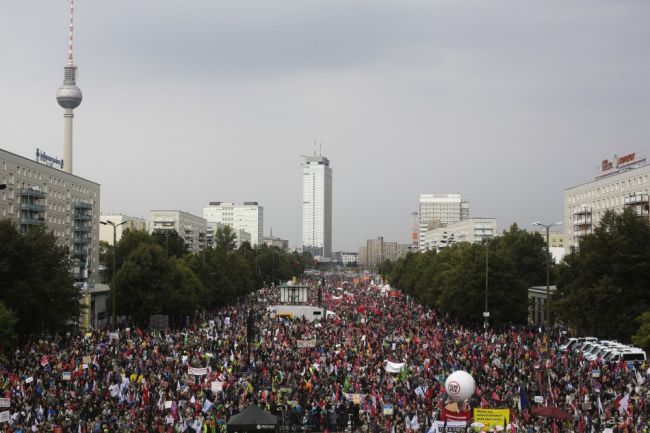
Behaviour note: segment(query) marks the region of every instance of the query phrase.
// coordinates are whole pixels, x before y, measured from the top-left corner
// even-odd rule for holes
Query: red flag
[[[43,355],[40,362],[41,366],[44,367],[50,363],[45,355]]]

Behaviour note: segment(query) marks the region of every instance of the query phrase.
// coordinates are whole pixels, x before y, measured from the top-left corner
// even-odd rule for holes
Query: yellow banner
[[[496,425],[503,427],[504,425],[504,417],[506,426],[510,421],[510,409],[486,409],[474,408],[474,422],[478,422],[482,423],[484,427],[479,428],[482,430],[492,430]]]

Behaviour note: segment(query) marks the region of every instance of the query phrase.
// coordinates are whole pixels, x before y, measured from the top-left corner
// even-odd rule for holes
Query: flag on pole
[[[46,356],[47,355],[42,355],[40,363],[42,367],[44,367],[50,364],[49,363],[49,362]]]

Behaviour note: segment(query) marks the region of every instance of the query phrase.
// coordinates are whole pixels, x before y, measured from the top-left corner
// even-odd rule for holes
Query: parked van
[[[608,361],[617,362],[623,361],[628,362],[636,362],[634,361],[642,362],[646,360],[646,354],[643,350],[636,348],[632,348],[630,349],[625,349],[615,352],[609,357]]]
[[[579,337],[575,338],[569,338],[569,339],[566,344],[560,346],[559,350],[562,352],[569,351],[573,350],[574,349],[585,342],[594,342],[598,340],[594,337]]]

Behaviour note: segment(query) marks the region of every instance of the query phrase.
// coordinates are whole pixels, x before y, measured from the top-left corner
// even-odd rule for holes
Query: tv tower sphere
[[[82,101],[82,93],[80,89],[74,83],[68,83],[66,79],[63,85],[57,90],[56,97],[58,103],[62,108],[67,109],[74,109],[78,107]],[[68,71],[67,72],[68,67],[66,67],[66,76]]]

